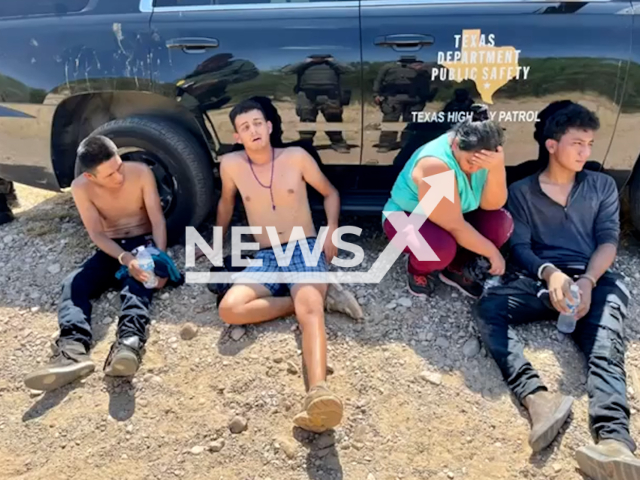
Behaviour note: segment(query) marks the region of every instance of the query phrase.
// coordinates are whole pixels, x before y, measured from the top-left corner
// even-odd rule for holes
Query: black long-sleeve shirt
[[[539,182],[540,172],[510,185],[507,207],[514,219],[514,230],[510,240],[512,257],[518,266],[523,268],[533,276],[538,277],[540,267],[546,263],[551,263],[560,268],[574,267],[585,268],[596,249],[603,244],[618,244],[620,229],[618,192],[614,179],[603,173],[584,170],[577,174],[575,183],[570,193],[566,208],[560,205],[544,193]]]

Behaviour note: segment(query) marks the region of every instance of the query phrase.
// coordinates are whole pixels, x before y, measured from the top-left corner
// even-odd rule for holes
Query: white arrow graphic
[[[439,259],[427,242],[419,233],[419,228],[425,223],[429,216],[444,197],[453,203],[455,198],[454,190],[455,184],[454,172],[450,170],[439,174],[429,176],[422,179],[431,187],[412,212],[409,217],[393,216],[391,212],[384,212],[398,233],[386,247],[368,271],[364,272],[249,272],[242,274],[242,282],[250,283],[379,283],[407,246],[422,261],[438,261]],[[233,283],[239,280],[238,273],[230,272],[186,272],[186,283]]]

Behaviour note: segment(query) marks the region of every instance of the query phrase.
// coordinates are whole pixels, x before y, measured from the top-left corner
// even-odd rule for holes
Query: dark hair
[[[474,104],[470,107],[471,114],[462,121],[453,127],[453,131],[457,139],[460,150],[467,151],[476,151],[483,150],[496,151],[498,147],[503,145],[504,141],[504,131],[498,122],[491,120],[487,107],[483,105]]]
[[[235,124],[236,117],[254,110],[259,110],[266,120],[267,116],[264,110],[260,104],[254,100],[249,99],[241,102],[234,106],[229,115],[230,120],[235,130],[236,127]]]
[[[94,172],[97,167],[103,163],[111,159],[117,155],[117,148],[113,141],[105,136],[97,135],[93,135],[84,139],[80,144],[77,150],[77,156],[76,160],[80,166],[82,172]]]
[[[543,143],[548,139],[553,139],[558,141],[566,134],[569,129],[589,130],[594,131],[600,129],[600,123],[598,118],[595,113],[580,105],[572,102],[570,105],[556,111],[548,120],[544,125],[543,136]]]

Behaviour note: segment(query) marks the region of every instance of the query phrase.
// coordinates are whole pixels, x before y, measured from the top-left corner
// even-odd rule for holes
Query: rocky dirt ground
[[[355,479],[371,480],[422,479],[582,479],[572,456],[577,448],[591,440],[587,423],[584,362],[570,340],[558,340],[553,323],[532,324],[518,329],[526,343],[526,352],[551,389],[577,396],[572,417],[559,439],[541,455],[532,455],[527,443],[529,419],[514,402],[495,365],[480,345],[470,312],[471,303],[442,285],[428,301],[414,298],[406,291],[401,260],[378,286],[351,286],[362,303],[367,317],[359,324],[341,315],[328,314],[330,385],[343,397],[346,407],[343,424],[333,432],[317,436],[294,429],[291,422],[304,397],[299,333],[293,317],[254,327],[229,329],[218,318],[213,297],[203,285],[189,285],[157,295],[152,312],[154,320],[143,367],[132,381],[107,380],[100,371],[115,331],[119,302],[116,292],[106,294],[94,304],[93,318],[96,344],[92,354],[98,370],[85,380],[48,394],[31,392],[21,383],[25,374],[49,356],[49,343],[57,331],[56,304],[60,281],[92,252],[69,194],[54,194],[18,186],[22,205],[16,222],[0,228],[0,479],[190,479],[232,480]],[[627,327],[628,393],[633,410],[632,433],[637,439],[640,416],[636,414],[640,355],[638,304],[633,301]],[[630,289],[637,295],[640,288],[639,243],[627,234],[616,266],[628,276]],[[368,253],[367,267],[385,245],[377,217],[366,220],[361,244]],[[193,339],[182,328],[189,321],[198,328]],[[171,254],[184,266],[184,250],[175,247]]]

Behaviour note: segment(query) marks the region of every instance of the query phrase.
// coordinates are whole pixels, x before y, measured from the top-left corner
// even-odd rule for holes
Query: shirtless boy
[[[264,272],[268,278],[270,272],[328,272],[327,265],[338,252],[331,240],[332,233],[337,229],[340,210],[339,194],[320,170],[316,162],[304,149],[296,147],[273,148],[270,143],[271,125],[259,103],[249,100],[236,105],[229,116],[235,129],[235,139],[244,146],[245,150],[222,156],[220,169],[222,189],[217,211],[217,222],[225,236],[233,214],[236,192],[241,194],[249,225],[262,227],[262,233],[253,235],[260,248],[254,258],[262,260],[262,266],[248,266],[243,272]],[[294,419],[294,424],[307,430],[319,432],[336,427],[342,419],[343,403],[326,385],[326,336],[324,318],[325,303],[328,287],[326,283],[302,283],[292,278],[291,283],[256,283],[259,279],[253,276],[254,282],[241,283],[237,280],[221,300],[218,313],[224,322],[231,324],[253,324],[295,314],[301,328],[303,357],[307,371],[309,387],[303,409]],[[314,251],[317,234],[313,223],[307,195],[307,183],[323,195],[328,229],[317,265],[306,265],[300,245],[296,240],[307,241],[310,253]],[[295,243],[295,249],[288,267],[278,265],[266,227],[275,227],[282,251],[286,251],[289,242]]]
[[[59,337],[55,344],[54,354],[50,362],[25,377],[26,386],[35,390],[52,390],[92,373],[95,367],[89,356],[92,339],[91,316],[91,300],[113,287],[120,287],[121,308],[116,337],[104,365],[105,374],[113,376],[131,376],[137,371],[147,337],[146,329],[149,323],[149,309],[154,289],[148,289],[143,284],[148,278],[148,274],[141,270],[132,252],[139,246],[153,246],[163,252],[166,247],[166,231],[164,218],[154,176],[149,168],[141,163],[123,162],[118,154],[116,145],[108,138],[101,136],[91,136],[84,140],[78,148],[77,159],[84,173],[74,180],[71,187],[73,198],[87,232],[99,250],[63,281],[58,310]],[[156,289],[161,289],[166,283],[169,271],[157,262],[155,272],[159,279]],[[125,275],[119,283],[115,275],[123,265],[127,265],[129,275]]]

